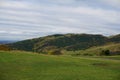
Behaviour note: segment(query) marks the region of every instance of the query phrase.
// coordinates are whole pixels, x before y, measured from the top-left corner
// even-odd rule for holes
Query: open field
[[[24,52],[14,51],[8,52],[0,51],[0,80],[120,80],[120,56],[116,56],[98,57],[81,57],[63,56],[56,56],[46,55],[36,54],[32,54],[29,52]]]

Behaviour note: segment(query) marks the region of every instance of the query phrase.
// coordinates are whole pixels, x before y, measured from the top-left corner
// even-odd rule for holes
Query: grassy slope
[[[90,48],[86,50],[87,53],[91,53],[95,54],[100,52],[102,50],[107,50],[107,49],[111,51],[109,52],[114,52],[119,51],[120,52],[120,43],[116,43],[118,44],[111,44],[103,46],[96,47]],[[120,53],[119,53],[119,54],[120,54]]]
[[[87,58],[81,57],[77,58],[68,56],[51,56],[35,54],[31,54],[27,52],[4,52],[0,51],[0,80],[119,80],[120,78],[120,62],[119,60],[115,60],[109,59],[111,60],[106,59],[96,58]],[[120,58],[120,56],[117,57]]]
[[[120,50],[120,43],[115,43],[117,44],[114,43],[112,44],[107,44],[109,45],[95,47],[88,49],[89,50],[97,50],[101,48],[102,49],[108,49],[112,51],[116,51]]]
[[[110,52],[119,52],[115,54],[120,54],[120,43],[111,43],[113,44],[103,45],[105,46],[92,47],[88,49],[84,50],[74,51],[66,51],[62,52],[65,54],[65,53],[69,55],[71,55],[74,54],[72,55],[77,54],[82,54],[80,55],[86,54],[97,55],[98,54],[103,50],[110,50]]]

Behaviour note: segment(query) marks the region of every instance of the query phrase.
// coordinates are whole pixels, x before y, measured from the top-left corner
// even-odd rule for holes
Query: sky
[[[48,35],[57,34],[76,33],[83,33],[94,34],[98,34],[107,35],[105,36],[120,34],[120,0],[0,0],[0,40],[21,40],[33,38],[40,37]]]

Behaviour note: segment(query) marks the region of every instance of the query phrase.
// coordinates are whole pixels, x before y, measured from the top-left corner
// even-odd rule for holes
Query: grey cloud
[[[93,33],[93,34],[97,33],[106,35],[117,34],[119,33],[120,27],[119,29],[120,23],[119,25],[120,17],[120,10],[116,10],[116,8],[117,6],[120,7],[118,4],[116,7],[110,8],[112,7],[111,3],[106,6],[102,6],[106,4],[106,2],[98,0],[88,0],[51,0],[53,1],[47,0],[29,0],[23,1],[25,0],[20,1],[6,0],[3,1],[4,4],[0,5],[0,38],[7,39],[25,39],[42,36],[51,34],[60,33]],[[10,4],[12,3],[15,3],[15,5]],[[105,7],[109,7],[109,9],[107,8]]]

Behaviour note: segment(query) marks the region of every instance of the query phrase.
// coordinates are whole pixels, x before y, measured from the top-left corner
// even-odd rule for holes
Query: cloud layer
[[[118,0],[1,0],[0,3],[0,39],[15,39],[19,40],[37,37],[58,33],[87,33],[96,34],[111,35],[118,34],[120,30],[120,1]]]

